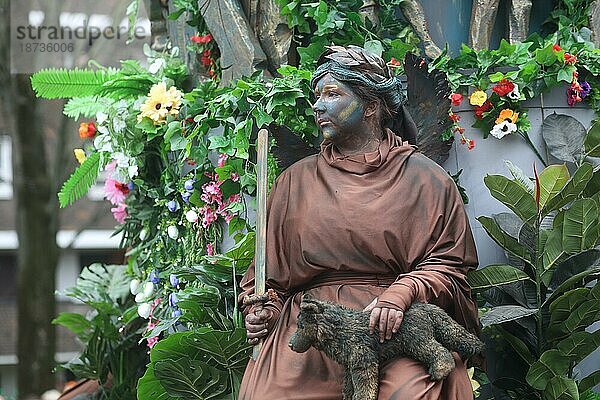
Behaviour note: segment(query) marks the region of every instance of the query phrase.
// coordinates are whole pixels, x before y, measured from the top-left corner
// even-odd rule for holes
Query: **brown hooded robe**
[[[284,171],[275,183],[268,200],[267,233],[267,287],[277,291],[281,300],[266,304],[275,314],[258,360],[249,362],[241,386],[239,400],[325,400],[342,399],[343,372],[341,367],[313,348],[301,355],[288,348],[289,338],[295,330],[301,296],[308,291],[316,298],[337,302],[361,310],[377,297],[379,306],[404,309],[413,301],[430,302],[440,306],[471,331],[478,331],[477,309],[465,279],[465,273],[477,265],[476,250],[461,198],[451,177],[440,167],[388,130],[387,137],[375,152],[346,157],[325,141],[320,154],[303,159]],[[463,362],[456,356],[457,368],[443,382],[432,382],[422,364],[407,358],[394,360],[382,365],[379,399],[430,399],[459,400],[472,399],[472,390]],[[254,269],[251,265],[242,282],[243,296],[254,292]]]

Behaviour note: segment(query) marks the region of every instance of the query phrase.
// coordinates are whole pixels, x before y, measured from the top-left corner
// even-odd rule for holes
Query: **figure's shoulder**
[[[283,180],[293,178],[297,176],[302,175],[310,171],[313,171],[316,167],[319,154],[316,154],[305,157],[291,165],[287,168],[279,175],[278,180]]]
[[[425,182],[429,181],[432,183],[446,185],[450,186],[454,185],[454,181],[448,172],[441,166],[420,152],[416,151],[410,156],[405,165],[405,173],[417,175]]]

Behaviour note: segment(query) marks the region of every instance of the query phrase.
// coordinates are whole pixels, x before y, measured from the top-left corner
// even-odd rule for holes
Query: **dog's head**
[[[325,304],[318,300],[314,299],[307,295],[304,295],[300,307],[300,312],[297,321],[297,330],[290,339],[289,344],[290,348],[294,351],[300,353],[306,352],[314,343],[318,341],[320,334],[319,324],[323,319],[323,315],[325,308]]]

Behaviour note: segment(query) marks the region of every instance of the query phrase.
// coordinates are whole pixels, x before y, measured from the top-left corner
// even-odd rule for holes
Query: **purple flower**
[[[160,281],[160,279],[156,270],[155,270],[150,273],[149,280],[154,284],[158,284]]]
[[[194,190],[194,186],[195,180],[193,179],[188,179],[190,180],[186,180],[184,184],[184,188],[188,191],[192,191]]]
[[[184,192],[186,193],[181,194],[181,196],[183,200],[185,203],[189,203],[189,199],[192,195],[192,193],[188,192]]]
[[[180,282],[176,275],[175,274],[171,274],[170,277],[170,282],[172,286],[176,288],[178,287]]]
[[[581,94],[580,93],[582,99],[586,97],[591,92],[591,88],[590,84],[586,81],[584,81],[580,83],[581,89],[582,89]]]
[[[182,311],[178,308],[177,308],[172,311],[172,317],[174,318],[178,318],[182,315]]]
[[[167,208],[168,208],[170,212],[174,212],[178,210],[179,209],[179,205],[177,201],[176,200],[172,200],[167,203]]]
[[[174,308],[175,308],[179,300],[175,292],[173,292],[169,294],[169,305]]]
[[[127,185],[128,189],[131,191],[133,191],[135,189],[135,185],[133,181],[130,181]]]

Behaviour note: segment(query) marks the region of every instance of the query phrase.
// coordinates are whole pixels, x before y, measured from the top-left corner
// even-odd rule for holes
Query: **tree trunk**
[[[19,400],[37,396],[54,386],[55,379],[53,374],[55,347],[55,330],[51,322],[55,315],[55,274],[58,258],[58,249],[56,241],[58,209],[56,205],[53,178],[46,154],[43,125],[36,98],[31,87],[29,75],[11,75],[9,60],[10,37],[9,32],[10,0],[0,0],[0,11],[2,26],[0,37],[0,78],[3,82],[2,101],[6,125],[13,139],[14,188],[16,208],[16,226],[19,243],[17,280],[18,330],[17,356],[19,361],[17,373]]]

